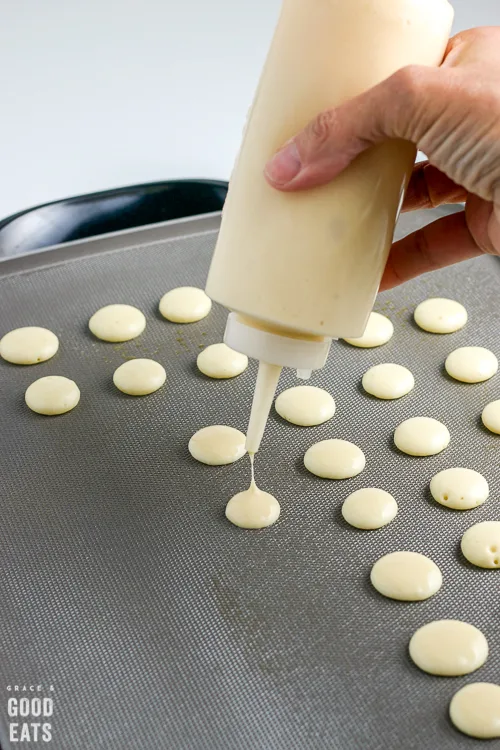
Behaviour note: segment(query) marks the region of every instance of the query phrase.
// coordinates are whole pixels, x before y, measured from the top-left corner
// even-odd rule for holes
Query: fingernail
[[[284,185],[288,183],[297,176],[301,169],[301,163],[298,151],[293,141],[283,147],[268,163],[265,170],[265,174],[271,182],[277,185]]]

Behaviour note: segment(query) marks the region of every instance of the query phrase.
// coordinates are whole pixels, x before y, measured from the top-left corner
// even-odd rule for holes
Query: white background
[[[124,185],[180,177],[209,177],[227,179],[240,141],[242,128],[277,17],[281,0],[98,0],[0,0],[0,218],[32,205],[72,195]],[[455,30],[485,24],[500,24],[500,0],[452,0],[456,13]]]

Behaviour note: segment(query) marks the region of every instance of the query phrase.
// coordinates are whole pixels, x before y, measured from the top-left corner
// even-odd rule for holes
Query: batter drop
[[[411,638],[409,646],[409,653],[412,660],[420,669],[430,674],[441,676],[461,676],[473,672],[484,664],[488,656],[488,643],[482,632],[474,626],[458,620],[440,620],[431,622],[418,629]]]
[[[246,436],[238,430],[232,427],[224,425],[213,425],[201,429],[192,436],[189,442],[188,448],[192,457],[198,461],[205,464],[215,466],[231,464],[240,459],[246,452],[245,444]]]
[[[185,324],[196,322],[206,317],[209,313],[211,309],[212,303],[210,299],[203,290],[195,287],[180,287],[171,290],[162,297],[159,304],[159,311],[163,317],[172,322]]]
[[[336,408],[334,399],[328,392],[320,388],[312,386],[296,386],[283,391],[276,400],[275,409],[282,418],[291,423],[300,426],[314,426],[322,424],[333,417]]]
[[[362,385],[365,391],[377,398],[385,400],[397,399],[409,393],[413,388],[415,383],[413,374],[407,368],[397,364],[389,363],[372,366],[364,375],[362,381]]]
[[[428,332],[440,334],[445,334],[455,332],[464,327],[467,322],[467,312],[464,306],[453,300],[445,298],[430,298],[419,304],[414,313],[414,320],[420,328]]]
[[[444,506],[458,510],[465,510],[477,507],[485,502],[489,495],[489,488],[487,480],[479,473],[471,469],[456,467],[443,470],[433,477],[430,484],[430,490],[434,500]]]
[[[353,477],[362,472],[365,466],[365,455],[359,447],[348,441],[337,439],[329,439],[313,444],[306,452],[304,459],[304,464],[307,470],[319,477],[330,479],[345,479]]]
[[[248,356],[235,351],[224,343],[218,343],[209,346],[200,353],[197,358],[197,366],[200,371],[208,377],[216,379],[227,379],[236,377],[245,371],[248,365]]]
[[[401,451],[412,456],[429,456],[438,454],[448,446],[450,439],[450,434],[446,426],[437,420],[432,418],[422,417],[416,417],[405,420],[397,427],[394,434],[394,441],[397,448]]]
[[[5,360],[13,364],[28,365],[36,364],[47,360],[54,356],[59,347],[59,342],[57,336],[48,329],[40,327],[22,327],[11,331],[4,335],[0,340],[0,356]]]
[[[392,337],[394,330],[392,322],[386,317],[376,312],[372,312],[370,316],[363,336],[358,338],[345,338],[344,341],[350,345],[362,348],[371,348],[380,346],[388,342]]]
[[[437,565],[429,558],[419,553],[408,551],[397,551],[381,557],[373,566],[370,577],[373,586],[381,594],[386,597],[403,601],[419,601],[427,599],[435,594],[442,586],[442,574]]]
[[[166,373],[164,367],[159,363],[150,359],[139,359],[141,358],[128,361],[119,366],[115,371],[113,377],[114,385],[121,391],[126,394],[134,396],[141,396],[150,394],[156,391],[165,383],[166,377]]]
[[[247,529],[259,529],[267,527],[276,522],[280,514],[280,505],[276,498],[272,495],[259,489],[255,482],[254,473],[253,456],[251,456],[252,470],[251,483],[249,489],[239,493],[232,497],[227,504],[225,513],[228,520],[236,526]]]
[[[40,414],[52,416],[64,414],[76,407],[80,399],[80,390],[74,381],[62,376],[47,376],[34,381],[27,389],[25,395],[25,401],[28,407],[33,411]]]
[[[469,736],[480,739],[489,739],[500,738],[500,685],[482,682],[469,684],[460,689],[453,697],[450,704],[449,713],[452,722],[458,730]]]
[[[488,404],[484,409],[482,413],[482,422],[487,429],[496,434],[500,434],[500,400],[496,400]]]
[[[498,361],[495,355],[488,349],[481,347],[462,347],[455,350],[449,354],[445,362],[445,368],[449,376],[461,382],[468,383],[478,383],[486,381],[496,374],[498,370]]]
[[[111,342],[123,342],[128,341],[137,337],[144,331],[146,324],[146,319],[143,313],[137,308],[133,306],[125,304],[111,304],[100,309],[89,319],[89,327],[94,336],[104,341]]]
[[[500,569],[500,521],[486,521],[474,525],[467,530],[464,534],[461,541],[461,549],[464,556],[469,562],[478,567],[489,569]]]
[[[343,517],[350,525],[360,529],[378,529],[390,523],[395,517],[398,511],[398,506],[393,496],[389,493],[381,489],[370,487],[357,490],[347,497],[342,506],[342,513]]]

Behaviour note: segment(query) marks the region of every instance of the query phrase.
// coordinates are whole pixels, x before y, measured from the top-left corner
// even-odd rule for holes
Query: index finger
[[[461,211],[444,217],[425,226],[395,243],[392,247],[380,286],[380,291],[384,291],[430,271],[438,270],[445,267],[474,257],[483,254],[483,250],[477,245],[468,227],[465,211]]]

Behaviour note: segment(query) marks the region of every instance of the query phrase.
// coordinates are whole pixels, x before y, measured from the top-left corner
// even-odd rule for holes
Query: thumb
[[[265,175],[269,183],[280,190],[291,191],[322,185],[330,181],[349,165],[358,155],[370,147],[390,138],[402,138],[417,143],[434,121],[439,118],[443,108],[443,95],[436,96],[436,88],[442,89],[439,69],[421,66],[410,66],[400,70],[376,86],[336,107],[322,112],[280,150],[268,163],[265,170]]]

